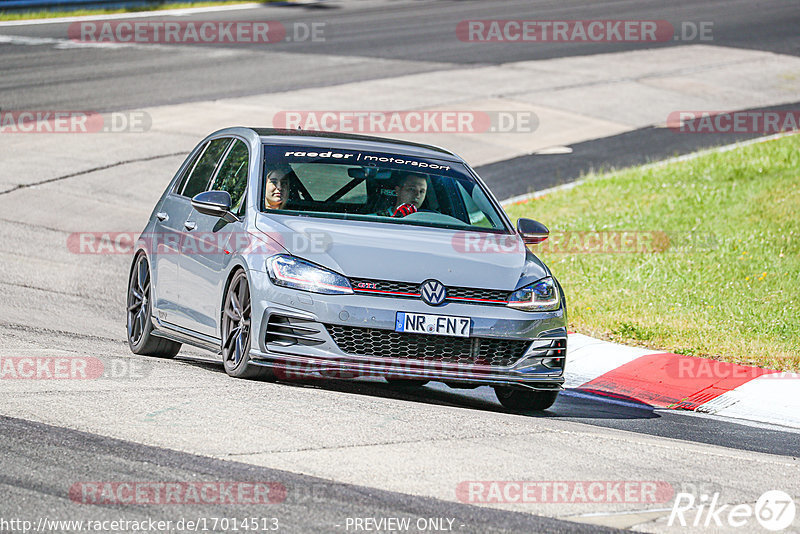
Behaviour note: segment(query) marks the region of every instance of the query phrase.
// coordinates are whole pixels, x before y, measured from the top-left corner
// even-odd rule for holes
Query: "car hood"
[[[547,269],[533,254],[526,251],[518,234],[504,235],[394,224],[258,213],[255,226],[270,238],[276,240],[291,254],[331,269],[348,277],[409,282],[421,282],[431,277],[449,286],[457,286],[509,290],[515,289],[522,282],[533,281],[550,274]]]

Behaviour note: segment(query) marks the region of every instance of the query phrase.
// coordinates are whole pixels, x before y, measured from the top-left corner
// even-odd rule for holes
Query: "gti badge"
[[[422,299],[424,302],[432,306],[437,306],[443,303],[447,295],[445,286],[438,281],[430,279],[423,282],[420,287],[420,291]]]
[[[362,289],[377,289],[377,283],[369,282],[358,282],[356,285],[357,288]]]

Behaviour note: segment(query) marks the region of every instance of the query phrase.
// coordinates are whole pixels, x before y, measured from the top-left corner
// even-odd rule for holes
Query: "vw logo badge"
[[[421,298],[426,303],[432,306],[437,306],[442,304],[446,298],[447,294],[445,286],[438,281],[430,279],[423,282],[420,287]]]

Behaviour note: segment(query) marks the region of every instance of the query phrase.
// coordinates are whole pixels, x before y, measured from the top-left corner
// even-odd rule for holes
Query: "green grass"
[[[535,218],[549,226],[556,241],[563,231],[634,231],[657,232],[651,253],[575,253],[553,246],[538,253],[562,283],[567,297],[571,330],[622,343],[733,362],[794,371],[800,370],[800,135],[794,135],[725,152],[704,155],[690,161],[593,176],[573,189],[558,191],[544,197],[507,207],[510,216]]]
[[[124,8],[102,9],[49,10],[27,11],[23,12],[11,11],[0,11],[0,21],[9,21],[69,17],[112,14],[187,8],[251,3],[255,0],[218,0],[220,1],[184,2],[151,4],[143,6],[135,6]],[[256,0],[262,2],[273,2],[279,0]]]

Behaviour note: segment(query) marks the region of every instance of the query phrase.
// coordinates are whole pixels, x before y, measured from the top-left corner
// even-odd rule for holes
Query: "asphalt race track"
[[[389,386],[380,380],[260,382],[230,379],[210,354],[186,347],[170,362],[131,355],[125,339],[125,296],[129,254],[81,254],[67,244],[78,231],[138,232],[187,151],[215,128],[255,120],[263,127],[281,109],[343,109],[357,99],[370,109],[524,109],[537,114],[541,126],[532,134],[400,135],[453,148],[476,166],[500,199],[571,181],[591,170],[638,164],[750,138],[759,134],[678,134],[663,126],[668,111],[683,109],[796,109],[800,98],[800,9],[785,1],[627,1],[573,2],[507,0],[334,0],[317,4],[278,5],[191,14],[191,20],[253,21],[278,19],[283,25],[325,23],[325,42],[284,42],[268,45],[181,45],[83,46],[68,39],[68,23],[0,25],[0,111],[77,110],[144,114],[152,122],[148,131],[92,134],[0,134],[0,357],[84,356],[102,363],[106,375],[95,380],[0,380],[0,532],[24,532],[2,520],[114,520],[242,518],[278,519],[281,532],[356,532],[355,518],[411,518],[411,531],[504,532],[601,532],[613,528],[650,532],[756,532],[756,521],[742,528],[667,525],[674,493],[719,494],[723,503],[752,505],[768,489],[800,496],[800,434],[793,429],[606,401],[567,392],[544,414],[504,411],[488,388],[455,391],[437,383],[417,390]],[[462,43],[453,32],[459,19],[536,19],[713,21],[714,41],[702,43]],[[285,498],[271,504],[96,504],[81,502],[70,491],[77,483],[130,482],[273,482],[286,488]],[[672,488],[669,498],[652,501],[467,503],[457,489],[465,481],[654,481]],[[87,531],[53,526],[38,531]]]

